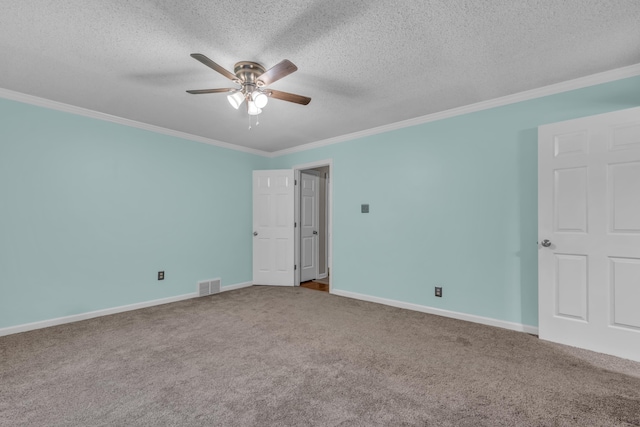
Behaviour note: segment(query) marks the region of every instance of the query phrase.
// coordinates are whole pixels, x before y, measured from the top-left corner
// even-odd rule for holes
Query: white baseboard
[[[317,279],[324,279],[329,276],[328,275],[325,271],[325,273],[321,274],[320,273],[317,277]]]
[[[335,295],[381,304],[416,311],[477,323],[537,335],[539,331],[537,327],[511,322],[447,310],[389,299],[383,298],[347,291],[332,289],[331,293]]]
[[[13,334],[79,321],[114,314],[180,301],[198,297],[198,294],[195,292],[186,294],[143,302],[88,312],[30,323],[3,328],[0,328],[0,337]],[[252,282],[245,282],[221,287],[221,292],[252,286]]]
[[[221,291],[229,291],[243,288],[253,286],[253,284],[250,280],[250,282],[245,282],[221,287]]]
[[[463,313],[456,312],[410,303],[340,290],[332,289],[331,294],[406,309],[458,319],[537,335],[538,328],[532,326]],[[4,336],[88,319],[170,303],[198,297],[198,293],[190,293],[171,297],[148,301],[68,316],[9,327],[0,328],[0,336]],[[221,287],[222,292],[234,290],[252,286],[253,282],[245,282]]]

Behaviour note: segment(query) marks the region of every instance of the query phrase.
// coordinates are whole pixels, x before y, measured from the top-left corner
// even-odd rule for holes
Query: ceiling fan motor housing
[[[239,79],[242,86],[262,87],[263,86],[262,82],[258,81],[258,77],[263,74],[266,70],[263,66],[257,63],[248,61],[242,61],[235,64],[234,71],[235,74]]]

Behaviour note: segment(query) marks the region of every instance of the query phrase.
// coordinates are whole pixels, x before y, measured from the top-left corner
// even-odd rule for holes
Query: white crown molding
[[[5,89],[0,87],[0,97],[3,98],[28,104],[96,119],[115,123],[175,137],[228,149],[266,157],[271,157],[269,152],[241,146],[174,130],[169,129],[124,118],[55,101]]]
[[[539,88],[427,115],[368,129],[273,152],[263,151],[169,129],[83,108],[22,93],[0,88],[0,97],[7,99],[56,110],[107,121],[201,143],[269,158],[279,157],[285,155],[314,149],[408,127],[511,104],[578,89],[640,75],[640,64],[633,65],[603,72]]]
[[[268,157],[275,157],[305,151],[369,136],[457,116],[547,96],[623,79],[640,75],[640,64],[620,68],[530,90],[468,105],[419,117],[335,137],[269,153]]]
[[[332,290],[331,294],[339,296],[401,308],[430,314],[487,325],[530,334],[537,335],[539,331],[537,327],[511,322],[464,313],[457,312],[426,306],[378,297],[366,295],[348,291],[338,290]]]

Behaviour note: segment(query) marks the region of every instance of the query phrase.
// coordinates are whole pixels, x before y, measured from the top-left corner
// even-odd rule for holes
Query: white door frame
[[[323,256],[325,261],[323,266],[325,267],[323,272],[318,271],[318,279],[322,279],[327,278],[329,274],[328,259],[329,261],[328,242],[328,229],[329,223],[328,216],[329,210],[328,185],[331,179],[330,173],[326,173],[324,177],[320,177],[325,180],[324,200],[322,200],[322,207],[323,205],[325,210],[324,215],[324,222],[323,227],[325,231],[325,240],[324,251]]]
[[[327,261],[327,271],[331,273],[329,288],[329,293],[332,293],[335,277],[332,266],[333,240],[333,234],[332,230],[333,220],[333,175],[334,171],[332,158],[293,166],[294,172],[294,176],[298,183],[300,182],[300,172],[303,170],[327,166],[329,170],[329,181],[326,189],[327,193],[326,202],[328,203],[327,218],[328,223],[326,228],[327,240],[327,250],[328,254]],[[299,244],[300,236],[300,227],[295,227],[294,247],[295,265],[300,265],[300,248]],[[300,221],[300,199],[298,190],[296,187],[295,195],[294,210],[295,220],[299,225]],[[299,287],[300,281],[300,269],[295,269],[295,276],[294,285]]]
[[[320,174],[315,170],[310,169],[306,170],[300,170],[300,179],[299,184],[303,183],[302,176],[313,177],[316,184],[313,192],[314,194],[314,203],[313,208],[315,211],[313,215],[315,219],[315,236],[311,236],[314,242],[313,246],[313,279],[308,279],[308,270],[306,279],[307,280],[314,280],[318,279],[319,248],[319,242],[321,238],[326,238],[326,236],[320,236],[319,233],[320,228],[319,219],[319,209],[320,203],[319,199],[320,188],[319,190]],[[300,245],[302,245],[304,237],[302,215],[303,204],[300,198],[300,220],[297,225],[300,229],[301,236],[300,241]],[[302,186],[298,185],[296,189],[300,194],[301,198],[304,190]],[[301,261],[304,256],[304,247],[300,246],[301,250]],[[301,277],[304,271],[305,270],[299,263]],[[295,217],[293,221],[297,221]],[[301,282],[304,280],[301,278]]]

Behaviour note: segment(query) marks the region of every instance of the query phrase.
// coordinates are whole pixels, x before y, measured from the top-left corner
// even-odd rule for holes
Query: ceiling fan
[[[193,90],[186,90],[191,94],[228,93],[227,98],[230,104],[237,110],[246,100],[248,115],[258,115],[266,105],[269,97],[299,104],[306,105],[310,102],[311,98],[299,95],[266,88],[267,86],[296,71],[297,67],[293,63],[286,59],[267,70],[259,63],[248,61],[242,61],[235,64],[233,74],[201,53],[194,53],[190,56],[241,86],[240,88],[224,88]]]

